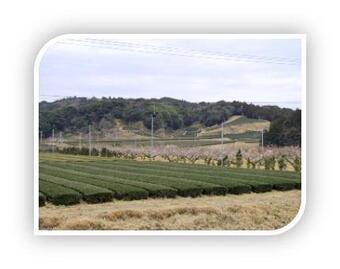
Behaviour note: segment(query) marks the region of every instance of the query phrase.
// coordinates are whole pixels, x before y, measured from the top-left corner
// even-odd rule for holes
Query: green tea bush
[[[39,178],[45,181],[57,184],[74,190],[82,194],[82,199],[87,202],[90,203],[100,203],[104,202],[111,201],[113,196],[112,191],[109,190],[104,188],[84,183],[75,181],[71,181],[60,177],[57,177],[49,175],[42,173],[40,173]]]
[[[233,188],[237,190],[240,184],[244,184],[248,185],[246,189],[248,193],[251,189],[254,192],[260,192],[271,191],[273,188],[278,189],[288,189],[295,185],[297,188],[300,183],[300,175],[293,172],[282,172],[267,170],[249,170],[241,168],[231,168],[227,169],[215,168],[208,168],[202,165],[190,166],[182,164],[168,164],[160,162],[154,163],[132,162],[127,162],[122,160],[118,160],[114,163],[94,164],[93,165],[101,167],[112,166],[119,170],[122,169],[126,169],[126,166],[137,168],[140,173],[150,173],[152,172],[157,175],[167,175],[172,177],[176,177],[212,183],[224,186],[228,188],[229,192],[233,192]],[[283,175],[287,176],[287,178],[280,177]]]
[[[68,190],[74,191],[84,198],[87,194],[87,202],[92,202],[90,194],[83,190],[84,186],[94,186],[111,192],[113,198],[126,200],[143,199],[150,197],[163,197],[188,196],[195,197],[203,194],[210,195],[224,195],[228,193],[238,194],[252,192],[265,192],[273,189],[284,190],[297,189],[301,188],[301,174],[296,172],[271,170],[272,165],[267,163],[268,170],[236,168],[221,168],[221,160],[212,160],[217,166],[207,166],[200,164],[186,164],[179,162],[139,161],[115,158],[110,161],[103,160],[99,158],[90,158],[86,156],[71,156],[56,154],[52,155],[45,153],[40,157],[44,159],[40,164],[41,175],[46,175],[50,178],[42,178],[42,182],[52,183],[60,187],[68,187]],[[101,149],[101,157],[103,152],[109,155],[109,151]],[[51,176],[61,178],[56,181],[51,180]],[[51,201],[51,194],[46,194],[47,200]],[[55,162],[55,158],[63,160],[62,162]],[[118,153],[112,150],[112,155]],[[297,167],[300,160],[296,160]],[[105,200],[93,200],[99,202]],[[289,161],[294,162],[294,158]]]
[[[68,205],[80,203],[81,195],[80,193],[68,188],[49,182],[44,181],[40,179],[39,182],[39,190],[43,193],[44,193],[47,199],[47,200],[56,205]]]
[[[101,148],[100,155],[102,157],[108,157],[107,154],[108,156],[108,151],[106,147],[102,147],[104,148]]]
[[[161,181],[162,182],[175,181],[175,184],[179,184],[176,182],[189,184],[193,186],[198,186],[203,189],[203,194],[208,194],[223,195],[228,192],[231,193],[246,193],[251,191],[251,187],[249,185],[241,183],[231,180],[226,180],[226,178],[214,178],[200,174],[196,174],[191,171],[187,172],[176,170],[178,171],[171,171],[165,167],[162,169],[155,169],[152,163],[145,164],[138,162],[132,162],[127,165],[124,165],[124,161],[117,161],[114,163],[92,164],[92,167],[98,167],[102,171],[106,171],[107,169],[111,169],[115,171],[114,173],[127,173],[123,171],[131,172],[144,178],[146,177],[150,178],[150,176]],[[149,165],[152,168],[148,168]],[[105,170],[102,168],[106,168]]]
[[[292,182],[286,182],[284,183],[278,183],[274,184],[274,189],[281,191],[291,190],[296,188],[296,183]]]
[[[43,193],[39,192],[39,207],[45,206],[46,198],[46,197]]]
[[[81,147],[80,151],[79,152],[80,155],[84,155],[88,156],[89,154],[89,148],[85,147]]]
[[[148,196],[153,197],[169,197],[167,198],[175,197],[177,193],[176,189],[166,186],[158,184],[154,184],[135,180],[131,177],[120,178],[115,176],[110,175],[98,175],[94,176],[88,173],[84,173],[84,169],[77,169],[68,170],[69,166],[65,165],[58,167],[54,167],[52,168],[45,165],[41,165],[41,170],[42,172],[58,176],[65,178],[69,178],[73,180],[78,180],[85,181],[91,184],[98,185],[97,180],[105,181],[109,184],[114,184],[115,185],[106,187],[115,190],[116,184],[130,186],[133,188],[137,188],[140,190],[145,190],[148,192]]]
[[[49,175],[65,178],[66,179],[89,184],[111,190],[113,192],[112,196],[116,199],[131,200],[144,199],[148,197],[149,193],[145,189],[133,186],[127,184],[127,181],[125,184],[116,182],[112,179],[109,178],[105,180],[101,176],[97,176],[89,175],[85,173],[64,169],[64,167],[68,165],[65,163],[61,165],[61,168],[57,167],[57,162],[54,166],[42,165],[40,167],[40,171]]]
[[[91,156],[99,156],[99,152],[96,148],[92,148],[91,151]]]

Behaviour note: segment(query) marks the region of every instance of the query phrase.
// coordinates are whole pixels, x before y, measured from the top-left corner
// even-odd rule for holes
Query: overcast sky
[[[222,100],[229,101],[233,100],[251,102],[257,104],[270,104],[293,108],[301,107],[301,70],[301,41],[296,39],[258,40],[241,39],[197,40],[128,40],[108,39],[104,40],[94,39],[72,39],[68,38],[49,47],[42,59],[40,67],[40,100],[52,101],[64,97],[72,96],[87,97],[100,97],[105,96],[131,98],[153,98],[170,97],[195,102],[205,101],[212,102]]]

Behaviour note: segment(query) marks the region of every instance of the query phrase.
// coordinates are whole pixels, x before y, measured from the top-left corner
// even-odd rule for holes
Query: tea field
[[[77,155],[71,155],[52,153],[40,153],[39,174],[39,205],[43,206],[46,201],[58,205],[70,205],[79,203],[83,201],[87,203],[101,203],[110,201],[114,199],[125,200],[134,200],[161,197],[173,198],[177,196],[188,197],[195,197],[203,195],[219,195],[238,194],[254,192],[259,193],[274,190],[284,191],[301,188],[301,177],[300,173],[295,172],[254,169],[216,167],[196,164],[173,163],[157,161],[147,161],[129,160],[94,156],[90,157]]]

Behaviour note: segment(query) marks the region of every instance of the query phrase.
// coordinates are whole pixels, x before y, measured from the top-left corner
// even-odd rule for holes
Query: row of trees
[[[126,159],[137,159],[153,161],[160,158],[165,161],[179,163],[188,163],[192,164],[203,163],[210,166],[241,167],[254,168],[262,168],[268,170],[286,170],[290,165],[295,171],[300,172],[301,166],[300,148],[296,147],[266,147],[263,152],[262,147],[251,147],[242,149],[227,145],[218,149],[214,149],[203,147],[196,147],[184,149],[176,146],[161,146],[152,148],[148,147],[142,147],[138,148],[132,147],[120,147],[100,146],[91,148],[91,156],[112,157]],[[56,147],[54,151],[66,154],[83,155],[90,155],[89,148],[85,147],[73,147],[65,146],[63,147]]]

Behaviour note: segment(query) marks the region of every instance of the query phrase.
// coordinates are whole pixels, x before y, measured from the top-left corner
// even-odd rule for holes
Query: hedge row
[[[237,179],[233,177],[219,177],[208,175],[202,175],[201,173],[193,171],[171,171],[166,168],[158,169],[148,167],[148,164],[141,166],[141,164],[136,164],[136,166],[130,165],[118,165],[115,163],[108,163],[91,163],[90,167],[95,166],[102,169],[112,169],[126,171],[132,171],[138,173],[142,175],[152,173],[156,174],[158,176],[167,176],[175,178],[179,178],[193,181],[196,183],[207,183],[214,184],[226,187],[229,193],[235,194],[248,193],[251,191],[258,192],[264,192],[272,190],[273,184],[266,182],[258,180],[258,181],[240,178]]]
[[[120,161],[116,161],[114,162],[96,163],[90,164],[102,167],[113,167],[116,169],[131,169],[133,168],[138,169],[139,173],[148,173],[152,171],[159,175],[167,175],[175,177],[183,177],[195,180],[200,180],[223,185],[226,180],[229,182],[238,182],[246,184],[249,184],[254,192],[262,192],[269,191],[273,188],[279,190],[290,190],[296,188],[301,188],[300,180],[296,179],[295,180],[291,179],[278,178],[271,176],[263,176],[256,174],[253,175],[234,172],[230,169],[226,169],[226,171],[219,170],[214,173],[210,171],[198,170],[189,166],[183,167],[169,167],[161,165],[137,162],[131,162],[127,164]]]
[[[239,173],[243,175],[257,175],[263,177],[271,177],[288,179],[292,179],[298,182],[302,181],[301,180],[301,174],[296,172],[290,171],[277,171],[256,169],[234,168],[223,168],[215,166],[209,166],[198,164],[194,164],[174,163],[155,161],[151,162],[149,161],[140,161],[130,160],[112,159],[96,157],[94,156],[90,158],[87,156],[82,156],[66,155],[56,154],[52,156],[49,154],[43,154],[43,160],[41,161],[47,160],[80,161],[95,161],[100,160],[101,164],[105,160],[108,162],[118,162],[126,164],[142,163],[143,165],[154,166],[161,166],[167,168],[180,168],[193,169],[208,173],[222,173],[228,172]]]
[[[228,192],[237,194],[242,193],[246,193],[251,191],[251,187],[248,185],[242,183],[236,182],[223,181],[223,185],[216,184],[209,182],[194,180],[188,178],[182,177],[174,177],[166,176],[166,174],[162,176],[157,174],[156,171],[150,171],[150,173],[140,173],[141,170],[125,167],[123,170],[108,167],[107,169],[100,167],[96,167],[97,163],[93,162],[87,164],[81,163],[64,164],[59,166],[66,167],[69,169],[81,171],[93,174],[109,175],[127,179],[132,178],[136,180],[144,181],[159,184],[163,184],[178,189],[178,195],[185,196],[196,196],[201,194],[205,194],[224,195]]]
[[[39,192],[39,207],[45,206],[46,201],[46,197],[43,193]]]
[[[79,203],[81,198],[81,194],[80,193],[68,188],[59,185],[54,183],[48,182],[43,180],[39,180],[39,190],[46,196],[47,200],[48,201],[56,205],[70,205]]]
[[[74,190],[82,194],[82,199],[87,202],[90,203],[100,203],[110,201],[112,200],[113,195],[112,191],[109,190],[104,188],[80,182],[72,181],[59,177],[57,177],[49,175],[42,173],[40,173],[39,178],[42,180],[57,184]]]
[[[147,167],[148,162],[144,166],[134,167],[132,165],[120,166],[113,163],[108,162],[106,163],[91,163],[88,167],[90,168],[103,170],[104,169],[114,170],[117,173],[128,173],[136,175],[142,177],[151,175],[151,174],[163,180],[168,180],[169,178],[176,181],[182,181],[190,182],[190,184],[198,185],[203,187],[203,194],[208,194],[223,195],[227,193],[238,194],[244,193],[248,193],[252,190],[250,185],[240,181],[230,180],[209,180],[209,178],[205,176],[203,178],[200,174],[195,176],[188,174],[173,172],[175,173],[170,173],[164,169],[163,170],[149,169]]]
[[[221,174],[222,175],[227,172],[238,173],[244,175],[257,175],[267,177],[271,177],[287,179],[300,180],[301,174],[296,172],[288,171],[280,171],[264,170],[256,169],[234,168],[223,168],[215,166],[208,166],[197,164],[189,164],[191,165],[180,163],[168,163],[157,161],[149,162],[143,161],[125,160],[116,159],[111,162],[117,163],[132,164],[139,164],[141,163],[148,166],[153,167],[173,168],[180,169],[180,168],[187,169],[193,169],[196,171],[207,173]]]
[[[81,182],[104,188],[112,191],[113,198],[121,200],[131,200],[146,199],[149,195],[147,191],[144,189],[124,184],[97,179],[95,176],[88,177],[80,176],[72,173],[70,174],[59,173],[61,172],[50,167],[47,168],[41,165],[40,171],[45,173],[49,175],[60,177],[77,182]]]
[[[142,186],[147,186],[144,188],[148,188],[149,184],[154,185],[162,185],[175,190],[175,194],[182,196],[188,196],[195,197],[205,193],[204,191],[212,193],[226,193],[226,189],[221,186],[218,186],[205,184],[205,189],[202,188],[202,184],[194,184],[179,180],[165,180],[154,175],[146,176],[137,175],[125,172],[113,171],[106,171],[102,169],[93,169],[89,168],[89,165],[71,164],[56,164],[55,166],[61,169],[66,168],[68,173],[74,174],[76,171],[80,177],[84,177],[92,179],[97,178],[106,180],[110,182],[120,180],[126,184],[131,181],[138,182]]]
[[[97,185],[96,180],[104,181],[110,183],[115,183],[135,187],[142,189],[147,191],[149,197],[166,197],[170,198],[176,196],[176,189],[171,188],[166,186],[137,181],[133,180],[129,180],[115,177],[102,175],[93,175],[86,173],[84,173],[83,169],[79,170],[71,169],[64,169],[68,167],[66,165],[58,166],[54,165],[53,167],[46,164],[41,166],[41,170],[49,174],[57,175],[61,177],[66,178],[73,180],[86,180],[92,184]]]

